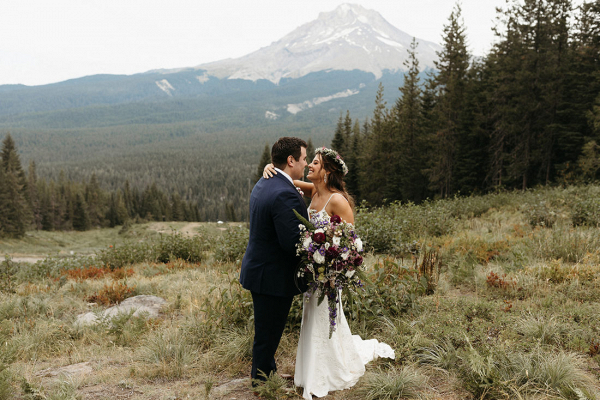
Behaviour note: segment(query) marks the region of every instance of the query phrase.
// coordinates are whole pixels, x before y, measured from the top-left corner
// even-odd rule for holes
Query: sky
[[[1,0],[0,5],[0,84],[42,85],[95,74],[135,74],[154,69],[190,67],[227,58],[237,58],[269,45],[301,25],[317,18],[320,12],[332,11],[342,3],[354,3],[379,12],[386,20],[399,29],[419,39],[440,43],[443,29],[456,2],[451,0],[167,0]],[[471,52],[475,55],[485,55],[494,40],[492,29],[496,15],[495,7],[506,5],[504,0],[461,0],[462,13]]]

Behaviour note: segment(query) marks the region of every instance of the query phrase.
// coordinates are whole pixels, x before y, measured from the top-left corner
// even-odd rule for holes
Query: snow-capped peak
[[[317,19],[299,27],[271,45],[237,59],[224,60],[198,66],[197,69],[207,70],[208,74],[221,78],[257,80],[264,79],[277,83],[283,78],[297,78],[312,72],[334,70],[360,70],[373,73],[378,79],[384,70],[396,71],[404,69],[403,62],[407,57],[407,52],[413,37],[399,30],[384,19],[378,12],[353,4],[342,4],[332,11],[320,13]],[[421,68],[433,67],[433,62],[437,57],[435,52],[440,50],[440,46],[434,43],[417,40],[420,44],[417,50]]]

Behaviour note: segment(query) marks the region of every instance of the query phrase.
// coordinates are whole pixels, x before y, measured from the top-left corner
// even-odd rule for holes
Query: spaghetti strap
[[[330,196],[328,200],[322,209],[322,210],[326,210],[325,209],[334,195],[339,195],[343,197],[344,196],[340,193],[336,193],[338,192],[334,193]]]
[[[319,213],[320,212],[324,211],[325,209],[329,203],[332,197],[337,194],[345,198],[341,193],[334,192],[336,193],[332,193],[328,200]],[[309,211],[312,210],[314,210],[315,213],[317,211],[313,209],[312,208],[312,200],[308,207]]]

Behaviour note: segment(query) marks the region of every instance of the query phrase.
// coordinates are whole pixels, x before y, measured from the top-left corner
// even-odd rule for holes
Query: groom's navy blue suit
[[[264,372],[267,376],[276,369],[274,356],[283,332],[293,297],[305,290],[294,278],[299,259],[296,255],[296,244],[299,239],[299,222],[293,210],[308,218],[306,206],[301,196],[290,181],[280,173],[267,180],[262,177],[253,189],[250,200],[250,229],[249,242],[242,263],[240,281],[243,287],[251,291],[254,305],[255,334],[253,348],[252,378],[260,380],[259,371]]]

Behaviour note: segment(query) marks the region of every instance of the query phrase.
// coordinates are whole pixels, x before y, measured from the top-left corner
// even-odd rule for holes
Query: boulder
[[[158,318],[161,309],[166,303],[166,301],[160,297],[148,295],[140,295],[126,299],[121,303],[105,310],[100,313],[94,312],[90,312],[78,315],[74,325],[79,326],[96,325],[102,320],[110,320],[119,315],[133,313],[132,315],[138,317],[144,315],[148,318]]]

